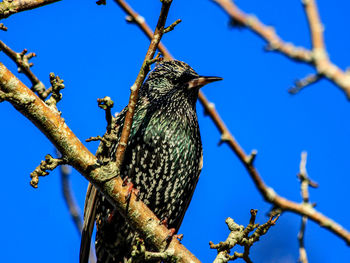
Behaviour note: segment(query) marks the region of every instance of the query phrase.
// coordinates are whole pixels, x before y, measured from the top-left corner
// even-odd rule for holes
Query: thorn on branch
[[[97,99],[98,105],[101,109],[105,110],[105,116],[107,123],[107,133],[110,133],[112,128],[112,122],[113,118],[111,113],[111,109],[114,105],[114,102],[112,101],[110,97],[107,96],[101,99]]]
[[[62,95],[60,92],[60,90],[65,88],[65,85],[62,83],[64,82],[59,76],[55,76],[55,74],[54,73],[50,73],[51,92],[52,92],[51,96],[46,102],[47,105],[56,107],[57,103],[62,99]]]
[[[175,27],[176,26],[181,22],[183,21],[181,19],[177,19],[176,21],[171,24],[171,25],[164,29],[163,34],[164,32],[164,34],[169,32],[173,30]]]
[[[305,78],[298,80],[297,79],[294,83],[295,85],[288,90],[289,93],[294,95],[295,94],[296,94],[304,88],[310,85],[315,83],[321,79],[323,77],[319,74],[310,74],[305,77]]]
[[[30,185],[35,188],[38,188],[39,176],[45,176],[49,174],[47,171],[50,170],[50,171],[54,170],[57,166],[64,164],[68,163],[67,162],[64,158],[60,158],[58,159],[54,158],[49,154],[48,153],[45,157],[45,160],[41,161],[40,165],[30,174],[31,180]]]
[[[2,23],[0,23],[0,30],[6,31],[9,29]]]

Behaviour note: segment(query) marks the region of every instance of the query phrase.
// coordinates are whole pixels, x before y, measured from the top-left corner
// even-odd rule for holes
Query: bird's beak
[[[222,80],[224,79],[220,77],[206,76],[200,76],[200,77],[193,79],[188,82],[188,89],[196,88],[197,87],[201,87],[212,82]]]

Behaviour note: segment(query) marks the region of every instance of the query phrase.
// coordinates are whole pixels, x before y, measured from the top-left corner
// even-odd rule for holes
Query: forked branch
[[[311,50],[301,47],[294,46],[292,43],[288,43],[282,40],[271,26],[267,26],[256,17],[252,15],[248,15],[238,8],[234,1],[230,0],[212,0],[225,11],[236,24],[249,29],[267,42],[267,50],[279,52],[291,59],[309,64],[315,68],[316,74],[319,80],[322,77],[330,80],[344,92],[348,99],[350,99],[350,75],[346,72],[342,70],[332,62],[329,59],[325,45],[323,34],[323,28],[318,11],[317,5],[315,0],[304,0],[302,1],[308,21],[309,25],[312,43],[312,47]],[[301,89],[294,89],[295,93]],[[306,84],[314,83],[312,81]]]

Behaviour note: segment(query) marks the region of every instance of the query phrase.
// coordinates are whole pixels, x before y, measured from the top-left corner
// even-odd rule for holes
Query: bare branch
[[[238,8],[236,4],[231,0],[212,0],[217,4],[229,15],[231,19],[240,25],[248,28],[268,43],[267,50],[273,51],[277,51],[291,59],[301,62],[308,63],[316,68],[317,74],[330,80],[342,90],[346,95],[349,100],[350,98],[350,75],[331,62],[329,59],[325,48],[323,36],[323,28],[319,16],[316,3],[314,0],[303,0],[304,7],[309,23],[312,42],[312,50],[294,46],[293,44],[284,42],[275,32],[274,28],[264,25],[259,19],[251,15],[246,14]]]
[[[299,262],[304,263],[308,263],[308,260],[306,251],[304,243],[305,227],[306,229],[307,217],[305,216],[303,216],[302,219],[299,233],[298,233],[299,251]]]
[[[70,214],[72,218],[78,232],[80,236],[81,235],[82,227],[82,220],[81,215],[80,217],[81,212],[78,206],[74,197],[69,178],[71,173],[71,169],[70,166],[66,165],[62,165],[60,168],[61,178],[62,192]]]
[[[317,74],[309,74],[304,78],[300,80],[295,81],[295,86],[289,89],[288,92],[293,95],[296,94],[304,88],[319,81],[322,77],[321,75]]]
[[[141,68],[135,82],[131,87],[131,92],[128,105],[128,110],[126,114],[124,123],[123,128],[116,152],[116,161],[117,171],[118,171],[123,161],[125,149],[126,149],[128,139],[131,129],[132,122],[135,109],[138,97],[138,93],[141,86],[149,70],[149,61],[152,60],[162,37],[164,33],[165,24],[168,13],[172,0],[161,0],[162,6],[157,25],[154,33],[152,37],[151,42]]]
[[[57,109],[57,103],[62,99],[62,95],[60,92],[60,90],[65,88],[65,84],[64,86],[63,81],[59,76],[55,76],[55,74],[54,73],[50,73],[50,80],[51,86],[50,90],[52,94],[50,98],[46,101],[46,104]]]
[[[49,154],[45,156],[45,160],[43,161],[41,161],[40,165],[30,174],[31,180],[30,184],[35,188],[38,188],[39,176],[45,176],[49,174],[47,171],[49,170],[51,171],[55,169],[58,166],[66,163],[66,160],[64,159],[56,159],[54,158]]]
[[[164,30],[164,34],[169,32],[173,30],[175,27],[176,26],[181,22],[181,19],[176,20],[173,24],[172,24],[166,28]]]
[[[24,11],[33,9],[49,4],[60,1],[61,0],[3,0],[0,4],[0,19],[6,18],[13,14]]]
[[[239,258],[245,259],[244,260],[249,263],[252,262],[249,256],[250,249],[255,242],[259,241],[260,237],[266,234],[270,227],[274,225],[280,216],[278,215],[270,217],[268,221],[264,224],[260,225],[255,223],[256,216],[257,214],[257,210],[251,209],[251,216],[249,224],[245,227],[234,222],[233,218],[227,218],[225,222],[228,226],[229,230],[231,231],[226,241],[215,244],[211,241],[209,242],[210,248],[215,249],[219,252],[218,253],[213,263],[224,263],[229,261],[233,261]],[[234,252],[233,255],[230,255],[230,250],[237,245],[244,246],[244,252],[242,253]],[[253,233],[250,235],[251,231]]]
[[[308,50],[302,47],[297,47],[290,43],[285,42],[278,36],[273,27],[264,24],[256,17],[252,15],[248,15],[238,8],[236,4],[231,0],[214,0],[212,1],[222,8],[230,17],[234,21],[240,25],[248,28],[258,35],[260,37],[268,43],[267,50],[272,51],[276,51],[280,52],[288,57],[297,61],[312,62],[312,53]]]
[[[29,63],[30,59],[36,56],[36,55],[37,54],[33,53],[26,54],[28,49],[24,49],[22,52],[18,53],[14,51],[4,43],[5,42],[0,41],[0,50],[1,50],[9,57],[15,62],[18,68],[18,71],[26,75],[26,77],[30,80],[32,84],[32,88],[31,89],[38,94],[40,98],[44,100],[50,94],[46,92],[46,89],[44,85],[34,74],[30,69],[33,65],[33,63]]]
[[[304,204],[306,204],[310,205],[309,200],[309,194],[308,187],[310,186],[315,188],[318,187],[318,184],[314,182],[309,179],[306,168],[307,157],[307,153],[302,151],[300,165],[300,170],[298,176],[300,180],[301,186],[301,194],[303,201]],[[303,215],[302,219],[299,234],[298,232],[299,252],[299,261],[303,263],[308,263],[307,255],[304,243],[305,230],[307,221],[307,217]]]
[[[153,32],[151,28],[149,27],[145,21],[144,17],[143,17],[137,13],[128,5],[126,1],[122,0],[114,0],[128,15],[129,16],[129,20],[127,21],[137,24],[147,36],[150,40],[153,36]],[[172,59],[172,57],[168,50],[166,48],[162,43],[159,43],[158,48],[163,55],[165,59]]]

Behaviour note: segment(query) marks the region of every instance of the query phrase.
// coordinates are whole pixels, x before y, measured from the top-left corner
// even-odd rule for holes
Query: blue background
[[[266,183],[288,199],[300,201],[300,186],[295,174],[299,171],[300,152],[306,149],[309,153],[307,167],[310,177],[320,184],[320,189],[310,191],[312,202],[317,202],[317,209],[349,229],[349,168],[350,128],[349,121],[350,105],[343,93],[333,84],[325,80],[307,88],[294,97],[286,92],[295,80],[315,71],[310,66],[293,62],[282,55],[262,51],[265,43],[250,31],[229,28],[227,15],[211,1],[174,1],[169,15],[168,24],[181,17],[183,21],[175,30],[164,37],[164,43],[176,58],[188,62],[199,74],[221,76],[225,80],[202,88],[206,95],[215,105],[228,127],[246,151],[258,149],[256,165]],[[92,1],[63,1],[48,6],[14,15],[3,21],[10,30],[1,33],[1,39],[13,49],[20,52],[24,47],[35,53],[33,72],[49,87],[49,72],[54,72],[64,79],[66,87],[59,107],[68,125],[82,141],[91,136],[102,135],[105,129],[104,112],[97,107],[96,99],[109,95],[115,102],[115,111],[119,111],[128,103],[129,87],[133,84],[149,44],[147,39],[136,26],[125,23],[123,11],[110,0],[106,6],[98,6]],[[1,167],[2,189],[0,193],[2,204],[0,223],[2,227],[0,243],[2,262],[77,262],[80,241],[62,197],[59,172],[55,171],[45,178],[41,178],[38,189],[31,188],[29,175],[48,152],[54,154],[53,146],[30,122],[7,103],[0,103]],[[224,221],[229,216],[245,226],[249,220],[251,207],[258,209],[257,222],[265,222],[271,205],[264,202],[240,162],[227,146],[217,147],[220,135],[210,119],[204,116],[202,107],[198,104],[198,112],[204,148],[204,168],[193,199],[180,230],[184,235],[183,244],[204,262],[212,262],[216,254],[207,244],[210,240],[215,243],[225,240],[229,232]],[[264,23],[274,26],[282,39],[310,48],[310,40],[306,18],[300,1],[241,1],[236,2],[246,12],[256,14]],[[253,262],[296,262],[298,258],[297,236],[301,217],[286,212],[274,227],[250,250]],[[319,8],[325,28],[326,45],[332,61],[344,70],[350,63],[349,2],[345,0],[332,1],[318,0]],[[310,221],[307,225],[305,243],[310,262],[349,262],[350,252],[344,241]],[[134,8],[144,16],[153,29],[160,11],[160,1],[130,1]],[[87,181],[74,170],[71,179],[78,204],[83,207]],[[0,59],[12,72],[16,72],[15,64],[2,53]],[[97,149],[97,143],[84,143],[93,153]],[[18,75],[25,83],[30,84],[23,75]]]

